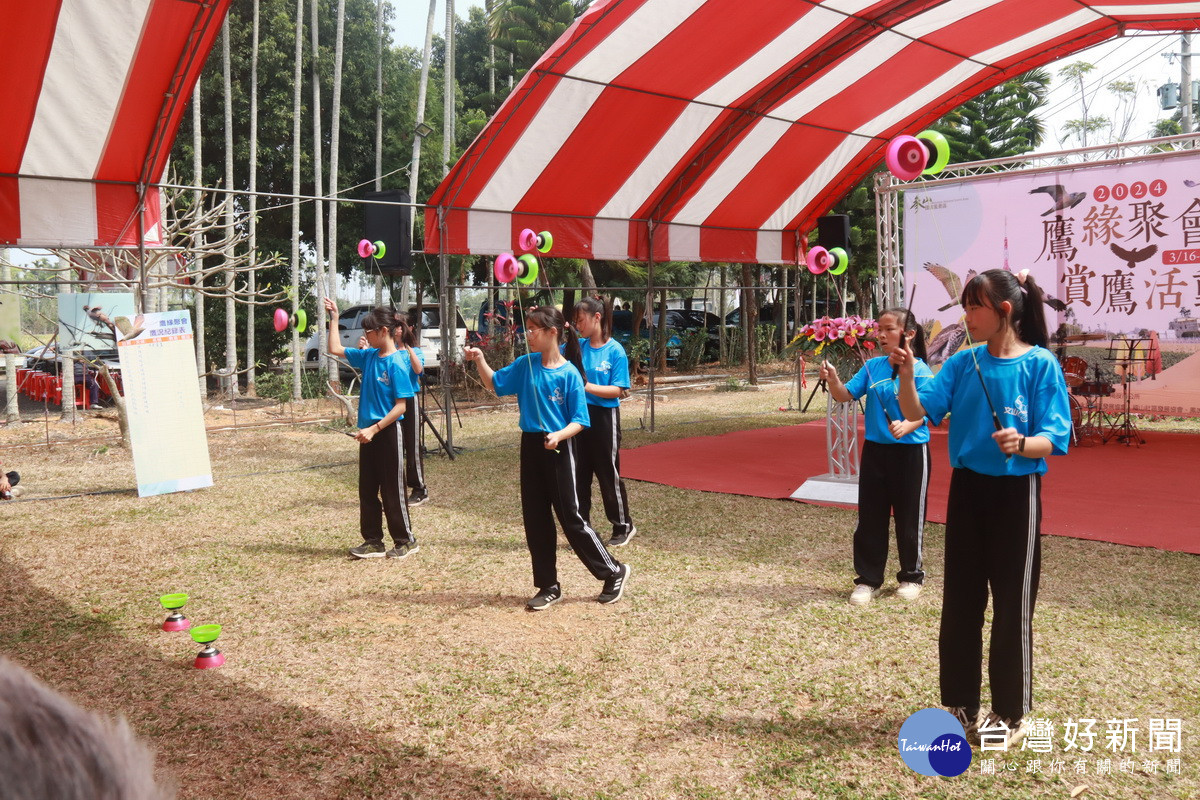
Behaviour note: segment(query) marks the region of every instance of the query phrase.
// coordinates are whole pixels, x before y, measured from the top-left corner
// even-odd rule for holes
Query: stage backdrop
[[[958,300],[962,285],[977,272],[993,268],[1028,269],[1048,294],[1047,321],[1052,335],[1060,323],[1067,323],[1075,334],[1090,334],[1088,341],[1069,344],[1102,348],[1106,356],[1114,338],[1143,339],[1155,331],[1163,351],[1178,351],[1182,360],[1152,379],[1138,366],[1131,371],[1131,395],[1135,410],[1170,415],[1200,415],[1200,155],[1192,154],[1113,165],[1071,168],[1034,174],[1010,173],[990,178],[924,188],[916,186],[904,192],[904,252],[906,293],[917,287],[913,312],[932,329],[931,363],[938,364],[966,343]]]

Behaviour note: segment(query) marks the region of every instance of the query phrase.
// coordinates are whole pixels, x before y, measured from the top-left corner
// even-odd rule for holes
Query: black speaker
[[[851,255],[850,238],[850,224],[848,215],[829,215],[818,218],[818,235],[817,244],[827,250],[835,247],[839,247],[845,250],[847,255]]]
[[[410,275],[413,265],[410,231],[411,210],[409,194],[401,189],[367,193],[364,200],[381,201],[398,205],[385,205],[378,202],[367,203],[365,207],[364,238],[372,242],[381,241],[385,244],[384,257],[371,260],[383,275]]]

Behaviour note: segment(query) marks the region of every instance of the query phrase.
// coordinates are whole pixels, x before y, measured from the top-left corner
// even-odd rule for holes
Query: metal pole
[[[1191,33],[1182,33],[1181,40],[1181,128],[1184,134],[1191,133],[1193,129],[1193,116],[1191,63]]]
[[[651,342],[650,355],[648,361],[648,389],[650,409],[650,432],[655,432],[655,397],[654,393],[655,381],[655,363],[657,359],[656,346],[658,335],[661,331],[651,330]],[[654,281],[654,223],[652,219],[647,222],[648,238],[648,267],[647,290],[647,311],[653,319]],[[639,328],[639,320],[633,320],[634,331]]]

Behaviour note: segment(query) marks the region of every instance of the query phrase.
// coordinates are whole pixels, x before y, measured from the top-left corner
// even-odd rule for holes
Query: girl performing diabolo
[[[1046,456],[1066,454],[1071,427],[1069,400],[1062,370],[1048,349],[1042,292],[1025,270],[1019,275],[995,268],[974,277],[962,291],[965,322],[971,340],[987,343],[952,355],[934,378],[918,388],[914,379],[915,353],[906,343],[891,354],[900,374],[900,405],[909,421],[926,416],[935,423],[950,413],[949,454],[953,469],[947,513],[942,617],[939,640],[941,702],[962,721],[967,731],[993,743],[1014,744],[1024,736],[1032,703],[1032,620],[1040,574],[1041,475],[1047,471]],[[982,632],[990,588],[994,612],[988,664],[993,710],[985,717],[981,710]]]
[[[924,580],[922,551],[926,504],[930,473],[929,430],[923,419],[911,423],[904,418],[897,398],[899,382],[886,355],[868,360],[846,385],[828,362],[823,363],[819,372],[833,398],[842,403],[866,396],[865,443],[861,455],[857,525],[853,539],[853,557],[856,576],[850,603],[864,606],[880,593],[889,547],[889,521],[894,513],[900,570],[896,595],[905,600],[913,600],[920,594]],[[925,361],[924,332],[907,309],[893,307],[878,315],[877,338],[885,354],[899,347],[902,337],[909,339],[916,359],[914,374],[921,384],[933,376]]]
[[[626,488],[620,474],[619,452],[621,440],[620,399],[626,395],[630,386],[628,359],[622,346],[611,338],[603,323],[604,304],[597,298],[585,298],[574,306],[573,320],[580,337],[581,358],[585,373],[585,391],[590,424],[580,435],[580,462],[578,472],[581,513],[590,524],[592,475],[599,483],[606,515],[613,528],[609,546],[624,546],[638,532],[630,517]]]
[[[475,362],[482,382],[499,396],[517,395],[521,435],[520,460],[520,486],[524,527],[538,593],[525,604],[530,611],[542,611],[562,599],[556,564],[555,514],[573,550],[594,577],[605,582],[597,601],[609,604],[621,599],[632,568],[615,560],[581,513],[576,476],[578,465],[578,443],[573,438],[589,424],[577,340],[573,331],[568,330],[561,312],[555,307],[537,307],[525,315],[526,340],[532,352],[497,371],[493,371],[479,348],[466,347],[463,359]],[[569,363],[558,348],[565,334]]]
[[[362,375],[357,421],[359,429],[354,435],[359,444],[359,475],[360,529],[364,542],[348,551],[355,558],[383,557],[403,559],[419,550],[409,520],[403,464],[403,442],[400,426],[395,423],[402,417],[404,409],[404,393],[408,387],[408,381],[397,359],[393,336],[396,320],[395,313],[382,308],[373,309],[363,317],[362,324],[368,348],[344,348],[340,343],[337,306],[331,298],[324,298],[324,305],[329,317],[328,351],[332,355],[342,357]],[[394,549],[387,550],[383,542],[383,516],[395,543]]]

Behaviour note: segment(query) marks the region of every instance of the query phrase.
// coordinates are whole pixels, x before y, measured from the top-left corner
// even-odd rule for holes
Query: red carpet
[[[1195,476],[1200,460],[1200,435],[1149,432],[1142,434],[1147,443],[1140,448],[1114,443],[1072,448],[1068,456],[1051,458],[1043,484],[1043,533],[1129,545],[1200,554],[1200,489]],[[683,488],[786,500],[807,478],[827,472],[824,421],[795,426],[745,431],[713,437],[696,437],[626,450],[620,455],[624,477]],[[945,431],[935,430],[932,439],[933,473],[929,495],[928,519],[944,523],[950,472]]]

